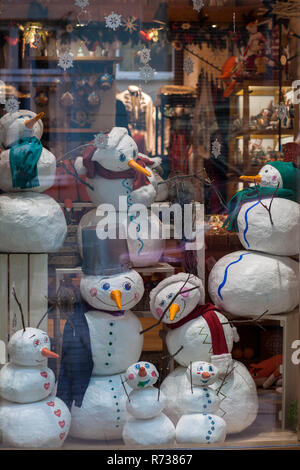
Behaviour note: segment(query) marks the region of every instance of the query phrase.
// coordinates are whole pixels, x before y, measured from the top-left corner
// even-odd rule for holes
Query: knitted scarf
[[[42,152],[43,147],[39,139],[35,137],[23,137],[16,144],[11,147],[9,155],[13,186],[16,188],[27,189],[39,186],[38,174],[37,169],[37,164]]]

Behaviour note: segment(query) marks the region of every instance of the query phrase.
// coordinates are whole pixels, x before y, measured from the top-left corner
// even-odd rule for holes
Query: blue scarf
[[[15,188],[27,189],[40,186],[38,178],[37,164],[42,152],[43,147],[39,139],[35,137],[25,137],[22,138],[10,148],[10,164],[13,186]]]

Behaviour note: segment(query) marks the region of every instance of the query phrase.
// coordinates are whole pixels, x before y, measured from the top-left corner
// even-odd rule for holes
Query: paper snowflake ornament
[[[10,97],[12,98],[8,98],[5,102],[5,109],[7,113],[12,114],[18,111],[19,111],[20,103],[15,97]]]
[[[73,56],[68,52],[66,52],[59,56],[59,59],[58,64],[61,68],[65,69],[63,70],[65,71],[73,66]]]
[[[136,21],[138,19],[135,17],[127,17],[122,24],[124,27],[125,31],[127,31],[131,34],[138,29],[138,25]]]
[[[75,0],[75,5],[83,9],[84,8],[88,6],[89,4],[89,0]]]
[[[153,80],[156,70],[149,65],[150,64],[146,64],[142,67],[140,67],[140,76],[142,80],[146,83],[149,81]]]
[[[103,133],[98,133],[100,134],[95,135],[94,141],[94,145],[98,148],[96,149],[102,149],[107,148],[108,142],[108,135],[107,135]]]
[[[203,0],[193,0],[193,7],[196,11],[200,12],[202,8],[204,5],[204,4]]]
[[[143,64],[147,64],[151,59],[150,53],[150,49],[149,49],[144,46],[142,50],[140,52],[140,60]]]
[[[219,139],[215,139],[213,143],[212,144],[212,155],[216,158],[218,158],[221,154],[221,143],[217,140]]]
[[[287,108],[284,103],[280,103],[279,107],[278,108],[277,115],[279,120],[284,120],[287,116]]]
[[[82,10],[78,13],[77,18],[79,25],[83,25],[81,26],[87,25],[92,21],[92,17],[91,13],[87,10]]]
[[[190,57],[187,57],[184,61],[184,63],[183,68],[187,75],[189,75],[194,72],[194,63]]]
[[[121,15],[119,15],[113,12],[109,14],[111,15],[106,16],[105,19],[106,23],[106,27],[107,27],[115,31],[115,30],[119,28],[121,24]]]

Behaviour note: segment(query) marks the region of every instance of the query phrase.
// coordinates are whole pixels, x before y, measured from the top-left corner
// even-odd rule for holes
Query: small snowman
[[[176,443],[191,443],[202,444],[221,443],[225,441],[226,435],[226,423],[223,418],[215,414],[220,406],[221,401],[216,391],[210,387],[217,379],[218,375],[218,370],[216,366],[206,362],[199,361],[191,363],[186,372],[191,386],[190,390],[184,390],[182,397],[182,405],[184,413],[179,420],[176,427]]]
[[[127,411],[131,415],[124,425],[122,436],[126,445],[138,445],[147,446],[173,444],[175,437],[175,427],[168,417],[162,412],[165,406],[166,400],[165,395],[153,386],[157,381],[159,376],[157,369],[153,364],[146,362],[139,362],[130,366],[127,370],[125,376],[127,384],[133,389],[128,396],[126,404]]]
[[[50,340],[48,334],[38,328],[26,327],[23,319],[23,329],[16,332],[11,338],[8,344],[8,353],[11,360],[0,370],[0,395],[1,399],[0,414],[0,430],[4,444],[11,447],[32,448],[56,448],[62,445],[69,431],[71,416],[69,411],[63,401],[51,394],[55,384],[54,373],[47,366],[47,358],[58,358],[59,356],[50,350]]]
[[[83,234],[83,275],[80,285],[82,299],[76,304],[75,312],[66,323],[63,336],[61,368],[58,382],[57,395],[71,408],[72,420],[70,431],[71,436],[84,439],[103,440],[120,439],[127,414],[126,409],[126,396],[120,376],[131,364],[139,359],[143,344],[142,327],[139,319],[129,310],[138,303],[144,292],[143,280],[139,274],[131,268],[125,240],[112,239],[98,240],[95,229],[84,229]]]
[[[5,149],[0,154],[0,189],[4,192],[0,197],[0,228],[1,248],[2,252],[13,252],[44,253],[58,251],[63,243],[67,230],[66,222],[62,211],[58,203],[48,195],[41,193],[51,187],[55,181],[56,167],[56,160],[53,154],[43,147],[40,140],[43,132],[42,113],[37,115],[29,110],[21,110],[14,113],[4,115],[0,120],[0,145]]]
[[[133,204],[142,204],[146,210],[156,198],[157,192],[157,185],[155,176],[148,166],[155,167],[160,163],[160,159],[150,159],[138,153],[138,149],[134,140],[129,136],[126,128],[115,127],[111,131],[99,145],[89,147],[84,156],[76,158],[75,167],[79,175],[87,175],[87,181],[93,189],[87,188],[91,201],[98,205],[106,204],[105,212],[111,207],[119,219],[125,230],[131,260],[134,266],[147,266],[156,264],[161,258],[165,243],[161,236],[154,238],[150,236],[151,232],[161,234],[161,222],[155,214],[147,212],[142,223],[134,211],[130,212]],[[78,234],[78,242],[80,251],[82,252],[82,229],[87,226],[95,226],[104,218],[97,208],[85,214],[79,225]]]
[[[190,389],[190,383],[185,372],[191,362],[202,361],[213,363],[219,370],[218,378],[214,385],[219,386],[226,376],[226,382],[221,393],[222,408],[226,413],[224,417],[229,433],[240,432],[249,426],[256,418],[258,407],[257,393],[255,384],[244,364],[232,360],[231,351],[233,347],[233,343],[239,340],[236,329],[230,325],[227,319],[217,307],[210,303],[203,304],[205,296],[202,280],[195,276],[187,273],[180,273],[162,280],[150,293],[150,308],[153,316],[164,323],[169,329],[166,338],[166,342],[169,353],[174,357],[179,366],[164,379],[161,389],[167,398],[167,402],[165,411],[175,424],[184,413],[184,409],[182,405],[182,395],[184,391]],[[231,372],[227,378],[227,371]]]

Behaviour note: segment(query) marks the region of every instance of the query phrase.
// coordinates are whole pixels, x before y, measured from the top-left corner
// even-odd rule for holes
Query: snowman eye
[[[129,291],[130,289],[131,291],[131,287],[132,287],[130,283],[128,282],[127,281],[124,285],[125,290]]]
[[[35,347],[39,345],[40,341],[37,339],[36,338],[33,342],[33,344]]]
[[[110,288],[110,284],[109,283],[105,283],[102,285],[102,289],[104,290],[108,290]]]
[[[148,368],[151,366],[149,364],[145,364],[145,367]]]
[[[140,365],[138,364],[136,364],[135,368],[138,369],[140,368]]]
[[[212,372],[213,370],[212,366],[209,366],[209,371]]]
[[[134,159],[136,156],[136,152],[137,151],[133,150],[133,155]]]
[[[159,306],[163,307],[165,304],[165,300],[162,300],[159,304]]]
[[[119,158],[121,162],[123,162],[127,159],[126,158],[125,154],[122,153]]]
[[[168,297],[169,299],[173,297],[174,295],[175,294],[171,293],[167,295],[167,299]]]

